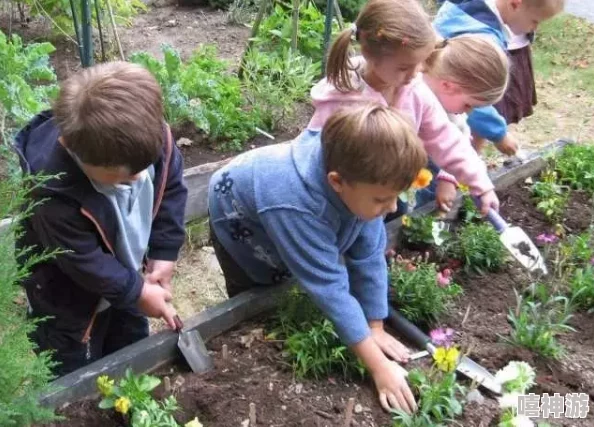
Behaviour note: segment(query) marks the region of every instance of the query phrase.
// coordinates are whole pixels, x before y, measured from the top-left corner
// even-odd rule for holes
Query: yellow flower
[[[409,216],[405,215],[403,217],[402,215],[401,222],[402,226],[407,227],[409,227],[411,224],[411,220]]]
[[[464,194],[468,194],[469,192],[469,187],[466,185],[459,183],[458,187],[460,191]]]
[[[413,182],[411,187],[414,189],[421,189],[427,187],[431,182],[433,178],[433,175],[430,170],[424,168],[419,171],[419,172],[414,182]]]
[[[97,386],[101,394],[105,397],[106,397],[110,396],[113,392],[114,380],[110,380],[108,376],[106,375],[102,375],[97,378]]]
[[[126,397],[119,397],[115,402],[115,410],[120,413],[125,414],[129,411],[131,404],[130,400]]]
[[[187,423],[186,423],[184,427],[203,427],[202,423],[200,423],[197,417],[196,418]]]
[[[459,355],[459,350],[454,347],[447,348],[443,347],[438,347],[433,355],[433,357],[438,368],[446,372],[452,372],[455,370],[458,363]]]

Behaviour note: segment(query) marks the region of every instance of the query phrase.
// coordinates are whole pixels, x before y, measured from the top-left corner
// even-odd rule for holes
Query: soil
[[[250,29],[246,26],[229,23],[226,12],[201,6],[183,7],[172,5],[158,7],[152,7],[146,12],[138,14],[129,26],[120,25],[118,29],[125,56],[138,51],[145,51],[162,59],[161,44],[169,44],[176,48],[184,59],[189,57],[193,51],[202,44],[216,45],[219,58],[229,61],[230,71],[236,70],[250,34]],[[31,18],[24,26],[14,19],[11,23],[7,12],[0,10],[0,29],[6,33],[11,29],[26,41],[50,41],[57,49],[51,56],[51,64],[55,67],[59,82],[80,69],[78,49],[73,40],[61,35],[51,36],[52,32],[50,22],[43,18]],[[175,139],[186,138],[192,141],[192,145],[180,147],[186,168],[217,161],[236,155],[239,152],[227,152],[221,149],[221,141],[210,141],[191,122],[172,128]],[[287,141],[296,137],[306,126],[313,113],[313,108],[308,102],[296,104],[294,116],[271,133],[275,137],[274,141],[263,135],[257,135],[243,145],[245,150],[273,143]],[[120,59],[114,50],[107,53],[109,59]],[[97,55],[99,54],[99,41],[95,34],[95,43]]]
[[[376,399],[373,385],[370,380],[348,381],[339,376],[316,381],[296,379],[282,355],[282,347],[279,342],[256,339],[247,348],[240,338],[268,325],[262,318],[210,341],[208,347],[215,361],[215,370],[205,375],[197,375],[172,367],[157,374],[170,376],[172,384],[178,384],[173,391],[182,409],[177,421],[185,422],[197,415],[206,427],[240,426],[248,418],[249,404],[255,403],[259,426],[343,426],[346,403],[349,398],[355,398],[357,408],[352,426],[386,426],[390,424],[389,415],[383,412]],[[537,368],[537,385],[530,391],[536,393],[588,393],[591,407],[594,399],[594,314],[576,313],[569,323],[576,331],[560,337],[567,354],[559,361],[546,360],[528,350],[507,344],[501,339],[511,332],[506,314],[516,305],[514,286],[521,291],[530,281],[525,271],[514,263],[510,263],[500,271],[483,276],[468,274],[460,270],[454,275],[455,282],[462,285],[464,292],[442,323],[457,330],[456,340],[471,358],[493,373],[512,360],[524,360]],[[550,231],[551,226],[542,215],[534,210],[528,189],[518,185],[501,194],[501,213],[508,222],[522,227],[533,240],[539,234]],[[125,425],[113,413],[97,409],[97,400],[92,400],[73,404],[59,411],[68,421],[47,426],[99,426],[104,427]],[[497,426],[498,402],[485,392],[486,399],[483,404],[471,403],[466,406],[458,424],[467,427]],[[569,200],[564,223],[574,234],[586,230],[592,221],[592,205],[586,193],[574,192]],[[551,425],[585,427],[594,425],[594,416],[591,410],[587,419],[571,419],[547,420]],[[224,343],[229,347],[229,357],[225,361],[221,355]],[[410,364],[408,368],[427,364],[429,360],[421,359]],[[158,387],[156,397],[164,397],[164,391]]]

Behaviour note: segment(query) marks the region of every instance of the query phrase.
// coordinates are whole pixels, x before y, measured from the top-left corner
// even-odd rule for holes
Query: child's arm
[[[365,225],[364,236],[356,245],[355,255],[350,254],[349,271],[356,271],[356,276],[350,278],[346,266],[341,264],[336,235],[327,224],[311,213],[280,209],[272,209],[259,214],[267,234],[273,241],[283,261],[314,302],[333,323],[340,337],[368,367],[373,376],[383,406],[388,410],[390,406],[410,412],[416,408],[412,394],[398,365],[388,359],[370,332],[367,315],[372,320],[383,320],[387,315],[387,271],[383,253],[386,239],[382,220],[378,218]],[[359,286],[349,286],[349,282],[361,282]]]
[[[183,160],[179,150],[173,142],[171,159],[167,167],[166,186],[161,201],[159,209],[153,221],[149,242],[148,255],[148,259],[176,261],[179,251],[184,241],[184,219],[185,207],[187,199],[187,189],[183,181]]]
[[[147,315],[164,318],[171,325],[175,326],[172,318],[176,311],[166,304],[170,297],[165,290],[149,289],[138,272],[122,265],[108,249],[104,249],[104,245],[94,224],[82,215],[78,206],[67,205],[58,199],[49,199],[37,207],[30,219],[33,229],[38,235],[43,248],[49,251],[59,250],[54,261],[62,272],[72,279],[76,284],[87,291],[103,297],[114,307],[124,309],[139,306],[150,311]]]

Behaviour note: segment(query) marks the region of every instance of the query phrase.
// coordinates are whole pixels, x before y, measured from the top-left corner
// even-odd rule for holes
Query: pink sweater
[[[480,195],[494,187],[488,175],[486,166],[472,146],[469,139],[465,137],[455,124],[451,123],[445,111],[434,94],[424,82],[420,74],[411,83],[401,88],[398,94],[396,103],[392,107],[410,119],[430,158],[441,168],[455,176],[458,181],[468,186],[473,195]],[[360,90],[349,92],[340,92],[324,78],[311,89],[312,102],[315,108],[314,114],[308,125],[308,129],[316,131],[321,129],[333,112],[342,107],[358,103],[377,102],[383,105],[389,105],[383,95],[372,88],[361,80]]]

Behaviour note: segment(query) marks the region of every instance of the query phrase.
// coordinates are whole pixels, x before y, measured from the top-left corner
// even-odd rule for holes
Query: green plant
[[[49,107],[49,100],[57,94],[56,76],[49,62],[49,55],[56,49],[48,42],[24,45],[20,37],[14,34],[9,39],[0,30],[0,106],[6,113],[9,127],[17,127],[23,125],[35,114]]]
[[[129,417],[132,427],[178,427],[179,425],[172,414],[178,409],[177,401],[174,396],[168,396],[161,402],[155,401],[150,392],[162,382],[156,377],[144,374],[134,375],[131,369],[127,369],[123,378],[115,386],[115,381],[105,375],[97,377],[97,386],[102,398],[98,406],[103,409],[114,409],[125,417]],[[185,425],[200,425],[196,419]]]
[[[503,411],[500,417],[500,422],[497,427],[512,427],[522,425],[521,421],[526,421],[526,417],[522,415],[518,415],[519,395],[524,395],[535,384],[536,372],[530,365],[525,362],[511,361],[503,368],[497,372],[495,376],[497,381],[502,385],[503,395],[499,400],[500,407]],[[527,422],[531,423],[529,418]]]
[[[273,12],[265,19],[261,23],[258,36],[253,39],[255,48],[270,53],[289,48],[291,43],[292,25],[291,10],[280,3],[276,3]],[[297,49],[300,53],[315,62],[321,62],[323,55],[323,39],[325,24],[325,18],[323,13],[312,3],[308,2],[307,6],[300,7],[298,28]],[[337,33],[338,29],[338,23],[333,19],[333,34]]]
[[[543,294],[542,290],[535,296],[524,296],[515,291],[517,304],[516,309],[510,309],[508,316],[512,330],[509,338],[503,337],[505,341],[530,349],[545,357],[556,358],[561,357],[564,351],[562,346],[558,342],[556,336],[567,331],[575,331],[567,323],[572,316],[570,310],[570,301],[566,297],[549,293],[549,295]]]
[[[499,235],[491,225],[483,223],[474,224],[474,222],[463,226],[459,231],[456,237],[449,242],[447,246],[447,252],[452,256],[464,262],[465,269],[475,271],[481,274],[488,271],[494,271],[498,269],[503,265],[506,254],[505,248],[499,239]]]
[[[13,221],[0,230],[0,368],[0,426],[25,426],[37,422],[49,421],[55,418],[53,410],[39,405],[39,395],[49,390],[49,382],[54,378],[50,370],[55,366],[49,352],[40,352],[29,338],[29,334],[36,328],[37,321],[33,321],[28,317],[25,296],[20,285],[29,275],[32,267],[37,263],[52,257],[55,253],[32,254],[32,248],[15,249],[14,241],[21,236],[21,222],[29,215],[34,204],[29,201],[30,192],[43,183],[43,178],[29,178],[23,179],[17,174],[0,179],[0,218],[12,217]]]
[[[51,23],[55,32],[64,33],[67,35],[75,33],[72,14],[71,4],[69,0],[19,0],[19,2],[29,6],[29,10],[32,16],[39,16],[48,19]],[[135,16],[139,11],[147,11],[147,6],[140,0],[110,0],[115,19],[117,23],[125,25],[131,24],[131,18]],[[106,7],[101,1],[98,5],[100,10],[100,18],[103,23],[108,22],[108,17],[106,13]],[[97,21],[96,9],[93,2],[101,0],[89,0],[92,17],[93,26]],[[79,23],[82,15],[81,6],[81,2],[74,2],[76,15],[79,17]]]
[[[454,283],[449,283],[449,277],[444,278],[444,272],[437,272],[435,263],[419,263],[415,265],[409,262],[394,262],[390,268],[389,277],[391,290],[390,295],[391,300],[407,318],[413,322],[421,322],[432,323],[438,321],[446,312],[449,306],[455,298],[463,292],[461,287]]]
[[[531,189],[533,195],[537,202],[536,209],[541,212],[551,221],[557,221],[561,216],[565,209],[569,195],[568,188],[557,183],[557,175],[555,171],[547,170],[541,175],[541,180],[534,183]]]
[[[563,151],[557,156],[554,162],[556,171],[559,175],[560,181],[565,184],[579,190],[584,190],[594,194],[594,146],[587,144],[582,145],[572,144],[565,147]]]
[[[164,60],[160,61],[147,53],[141,52],[131,55],[130,61],[140,64],[149,70],[156,78],[162,88],[165,107],[165,115],[169,123],[174,124],[190,121],[212,138],[221,139],[228,149],[241,149],[245,141],[255,134],[255,127],[261,124],[260,111],[249,107],[243,98],[241,83],[237,77],[228,73],[226,63],[216,58],[216,50],[214,46],[203,46],[196,50],[187,62],[183,63],[178,52],[170,46],[162,45]]]
[[[435,221],[434,217],[430,215],[412,216],[404,215],[402,218],[402,232],[408,243],[414,245],[435,245],[440,246],[449,236],[448,232],[437,227],[438,223]]]
[[[366,0],[340,0],[339,5],[343,16],[346,21],[355,21],[359,12],[362,7],[366,2]],[[315,4],[319,7],[321,11],[325,13],[327,2],[323,0],[314,0]]]
[[[583,266],[591,262],[594,256],[593,238],[592,234],[594,230],[591,229],[578,235],[569,236],[565,241],[560,244],[560,253],[565,263],[574,268],[579,266]]]
[[[352,352],[343,344],[338,336],[332,323],[326,319],[305,293],[294,286],[284,297],[280,304],[277,317],[278,325],[272,335],[284,338],[284,348],[297,376],[320,378],[335,373],[341,373],[344,377],[359,376],[364,376],[365,368]]]
[[[313,63],[311,59],[297,53],[292,53],[286,46],[273,53],[266,53],[253,48],[247,52],[244,73],[245,96],[248,101],[259,113],[260,120],[267,126],[272,129],[276,128],[282,121],[292,116],[296,102],[307,99],[310,90],[320,70],[320,65]]]
[[[479,211],[471,197],[467,194],[465,194],[462,199],[462,205],[459,212],[460,217],[463,223],[470,223],[475,221],[481,218],[480,212]]]
[[[571,300],[571,304],[576,307],[590,311],[594,309],[594,268],[591,264],[583,268],[576,269],[573,276],[570,280],[569,285]]]
[[[462,413],[463,405],[462,399],[466,388],[456,382],[455,370],[459,353],[455,347],[445,348],[439,346],[436,352],[443,353],[445,359],[453,359],[444,367],[440,367],[441,361],[437,360],[427,373],[417,368],[411,370],[408,374],[408,381],[413,392],[418,395],[418,411],[411,415],[399,410],[392,412],[393,427],[440,427],[445,426],[454,421],[454,417]]]

